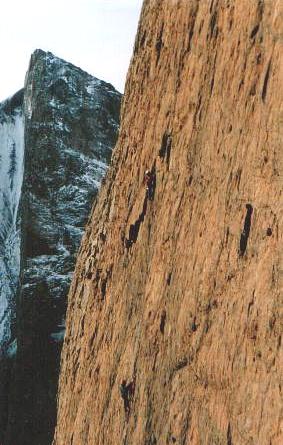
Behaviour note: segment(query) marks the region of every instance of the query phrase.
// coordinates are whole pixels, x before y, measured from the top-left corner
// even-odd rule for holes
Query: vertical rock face
[[[121,130],[110,169],[84,236],[69,297],[66,335],[63,349],[59,396],[59,410],[54,445],[79,444],[112,445],[116,444],[277,445],[282,444],[282,265],[279,246],[282,241],[282,151],[283,11],[281,1],[192,1],[145,0],[123,102]],[[143,179],[146,169],[152,171],[147,191]]]
[[[32,56],[23,91],[14,111],[10,100],[2,105],[4,116],[1,120],[1,174],[0,183],[3,198],[0,202],[0,206],[5,222],[1,228],[1,254],[0,267],[5,269],[3,275],[4,279],[1,290],[1,323],[2,349],[9,343],[5,356],[17,355],[12,376],[6,375],[9,387],[1,399],[5,399],[1,432],[5,445],[43,445],[52,443],[56,413],[56,399],[60,352],[65,328],[66,295],[70,284],[77,251],[87,218],[110,159],[112,149],[117,137],[121,95],[112,86],[89,75],[78,68],[48,53],[37,50]],[[17,309],[17,317],[15,317],[15,293],[20,272],[21,262],[21,279]],[[12,322],[16,319],[17,328],[11,333]],[[16,216],[19,204],[18,221]]]

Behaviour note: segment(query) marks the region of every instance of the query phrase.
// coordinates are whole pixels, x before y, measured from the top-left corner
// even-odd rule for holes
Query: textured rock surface
[[[48,53],[37,50],[32,56],[24,87],[23,112],[19,111],[25,122],[25,140],[21,142],[25,147],[24,175],[20,208],[20,216],[22,224],[21,273],[21,289],[17,313],[17,339],[18,351],[14,374],[10,380],[9,395],[9,407],[2,408],[8,418],[4,443],[8,445],[36,445],[51,444],[54,431],[54,423],[56,416],[56,399],[60,352],[65,328],[66,295],[70,285],[76,254],[87,218],[110,159],[112,149],[117,137],[121,95],[110,85],[93,77],[76,67]],[[16,305],[10,305],[12,313]],[[6,430],[2,425],[1,432]]]
[[[279,248],[282,243],[282,68],[283,6],[281,1],[185,1],[145,0],[126,88],[119,139],[110,169],[84,236],[69,297],[66,337],[63,349],[60,381],[58,422],[54,445],[170,444],[213,445],[278,445],[282,443],[282,265]],[[151,201],[146,196],[142,177],[147,167],[157,174],[155,192]]]

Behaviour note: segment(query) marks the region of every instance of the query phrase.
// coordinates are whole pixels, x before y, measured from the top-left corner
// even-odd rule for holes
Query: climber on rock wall
[[[124,408],[126,416],[128,419],[130,412],[130,408],[131,400],[133,396],[134,392],[134,386],[135,386],[134,382],[129,382],[131,383],[127,384],[126,380],[123,380],[119,387],[121,396],[123,400],[124,404]]]
[[[150,200],[153,200],[154,196],[155,186],[156,179],[155,181],[155,173],[151,173],[153,172],[147,169],[145,172],[143,182],[146,188],[147,196]]]
[[[146,170],[144,175],[144,179],[143,182],[146,187],[146,190],[149,190],[151,181],[152,181],[152,175],[150,171],[151,170]]]

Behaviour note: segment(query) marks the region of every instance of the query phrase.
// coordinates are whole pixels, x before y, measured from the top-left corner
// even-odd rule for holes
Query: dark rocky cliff
[[[282,389],[282,157],[283,5],[281,1],[212,0],[200,1],[145,0],[126,88],[119,139],[112,158],[112,165],[84,235],[69,296],[66,335],[62,355],[57,426],[54,445],[170,445],[278,445],[283,443]],[[151,170],[153,183],[149,194],[142,180],[146,168]]]
[[[3,410],[4,419],[1,427],[2,439],[5,445],[48,445],[52,441],[56,411],[56,399],[60,352],[65,328],[66,295],[70,284],[78,247],[91,207],[107,168],[118,132],[121,95],[112,86],[89,75],[80,69],[48,53],[38,50],[32,56],[22,96],[19,100],[19,112],[24,122],[24,169],[18,218],[21,222],[21,280],[17,307],[16,326],[10,339],[8,352],[14,356],[13,376],[7,377],[9,401],[4,403]],[[6,109],[13,107],[10,99],[5,105]],[[15,320],[15,300],[11,317]]]

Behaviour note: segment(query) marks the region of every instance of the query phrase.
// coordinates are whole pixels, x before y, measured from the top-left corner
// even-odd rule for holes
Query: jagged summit
[[[110,92],[117,93],[119,94],[112,84],[99,79],[85,71],[81,68],[55,55],[49,51],[45,51],[41,49],[36,49],[31,56],[29,67],[29,70],[33,68],[31,67],[36,64],[40,61],[44,61],[48,70],[52,72],[53,76],[56,76],[56,73],[61,76],[66,75],[66,78],[68,78],[68,71],[71,71],[73,77],[75,72],[80,76],[88,77],[91,85],[103,86],[107,90]],[[64,67],[66,71],[64,73]]]
[[[31,54],[30,65],[35,64],[39,60],[45,60],[47,65],[54,73],[56,70],[56,65],[59,69],[63,66],[68,67],[74,72],[72,73],[77,72],[90,77],[92,81],[96,80],[98,84],[105,85],[110,85],[114,89],[112,85],[102,80],[101,80],[90,74],[81,68],[55,55],[49,51],[45,51],[41,49],[37,49]]]

